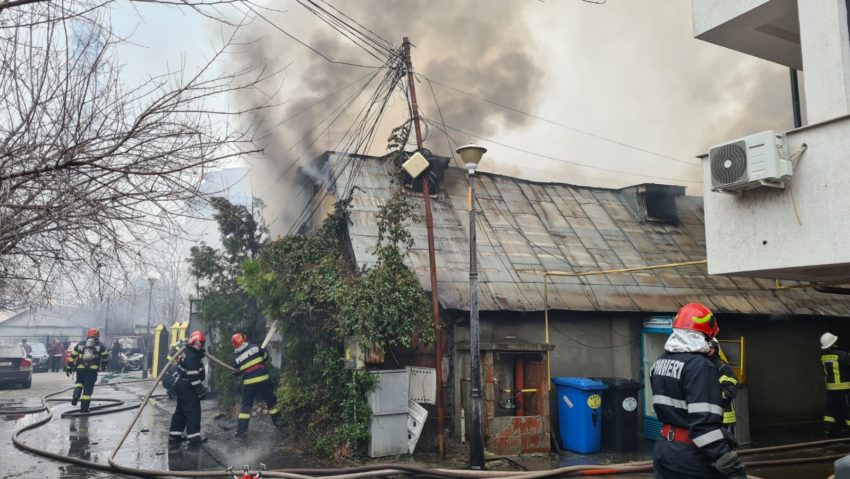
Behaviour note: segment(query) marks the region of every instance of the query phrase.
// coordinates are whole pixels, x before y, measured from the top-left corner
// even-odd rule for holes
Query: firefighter
[[[107,348],[99,341],[99,330],[91,327],[87,332],[87,338],[75,345],[67,363],[65,367],[66,376],[70,376],[72,372],[76,372],[74,390],[70,404],[75,405],[80,402],[80,412],[88,412],[94,386],[98,377],[98,372],[108,357]]]
[[[174,385],[174,392],[177,404],[171,419],[169,431],[169,446],[175,446],[187,439],[191,448],[207,441],[200,434],[201,412],[200,401],[206,397],[206,391],[202,383],[205,377],[205,370],[202,360],[204,355],[205,337],[202,331],[193,331],[188,339],[184,351],[176,360],[176,365],[179,376]]]
[[[168,369],[163,378],[162,383],[167,393],[169,399],[175,399],[175,394],[174,387],[179,376],[179,372],[176,363],[173,363]],[[166,362],[170,362],[172,359],[182,347],[186,345],[186,339],[182,339],[172,343],[166,356]]]
[[[720,358],[720,345],[715,337],[709,343],[709,356],[717,368],[720,375],[720,380],[721,393],[723,404],[723,418],[722,425],[723,429],[730,433],[731,437],[735,437],[736,415],[734,408],[734,400],[737,394],[737,378],[729,364]]]
[[[821,360],[825,376],[825,384],[827,392],[827,400],[823,419],[825,433],[832,435],[839,435],[845,427],[850,427],[850,373],[850,354],[837,348],[838,337],[832,333],[826,332],[820,338],[822,353]]]
[[[723,414],[721,390],[719,386],[720,376],[716,366],[708,356],[710,339],[714,338],[719,329],[711,311],[703,305],[691,303],[682,307],[674,319],[672,332],[665,345],[665,352],[652,366],[650,373],[653,407],[658,418],[662,423],[661,440],[656,441],[653,454],[653,462],[656,478],[721,478],[746,479],[744,467],[730,443],[732,439],[721,429]]]
[[[269,408],[269,413],[275,425],[279,427],[279,414],[280,410],[277,406],[274,390],[275,386],[269,376],[265,364],[268,359],[268,352],[260,346],[249,343],[246,336],[240,333],[232,335],[231,341],[234,348],[235,358],[231,365],[236,369],[234,374],[243,377],[242,395],[236,437],[246,437],[255,396],[260,395]]]

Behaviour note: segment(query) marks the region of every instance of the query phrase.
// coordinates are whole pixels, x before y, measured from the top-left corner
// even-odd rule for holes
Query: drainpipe
[[[794,128],[799,128],[802,126],[801,117],[801,113],[798,78],[796,69],[790,67],[790,73],[791,93],[793,114]]]
[[[517,355],[515,362],[515,384],[514,386],[516,406],[517,404],[516,412],[516,416],[525,416],[524,403],[524,359],[522,355]]]

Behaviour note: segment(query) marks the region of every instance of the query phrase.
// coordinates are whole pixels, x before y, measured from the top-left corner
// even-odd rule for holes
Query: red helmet
[[[247,342],[247,338],[244,334],[240,333],[236,333],[232,335],[231,342],[234,349],[238,348]]]
[[[682,307],[677,314],[673,323],[673,328],[694,330],[705,334],[709,339],[714,338],[719,331],[719,326],[710,309],[703,305],[698,303],[690,303]]]
[[[190,334],[187,342],[187,346],[199,350],[203,350],[205,343],[205,334],[201,331],[195,331]]]
[[[98,329],[93,327],[93,328],[88,329],[87,334],[87,338],[98,337],[99,337],[100,334]]]

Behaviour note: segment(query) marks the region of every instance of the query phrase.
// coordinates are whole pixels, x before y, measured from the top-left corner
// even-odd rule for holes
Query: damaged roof
[[[706,259],[702,197],[685,197],[683,187],[646,184],[620,190],[537,182],[478,172],[476,181],[480,311],[540,311],[544,309],[544,271],[585,272],[656,265]],[[688,302],[701,302],[721,313],[849,316],[850,298],[804,290],[775,290],[773,280],[708,275],[703,265],[680,268],[582,277],[549,277],[548,303],[550,309],[578,311],[620,311],[670,314]],[[469,309],[469,251],[466,171],[449,167],[432,202],[439,296],[443,309]],[[354,185],[349,235],[357,264],[369,268],[375,263],[374,249],[377,238],[376,214],[393,189],[390,175],[379,158],[330,155],[336,188]],[[410,194],[420,218],[407,226],[416,243],[405,259],[426,291],[430,291],[430,282],[426,233],[421,195]],[[677,219],[673,221],[654,221],[652,207],[642,209],[638,194],[667,199],[667,208],[653,208],[668,219],[671,205]]]

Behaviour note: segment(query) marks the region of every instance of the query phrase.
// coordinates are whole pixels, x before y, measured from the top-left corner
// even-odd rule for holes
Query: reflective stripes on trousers
[[[269,376],[268,374],[264,374],[264,375],[259,376],[252,378],[251,378],[244,380],[243,384],[246,385],[254,384],[262,382],[267,380],[271,378]]]
[[[694,438],[691,438],[695,445],[700,448],[705,446],[713,442],[724,439],[723,433],[720,429],[716,429],[711,431]]]

